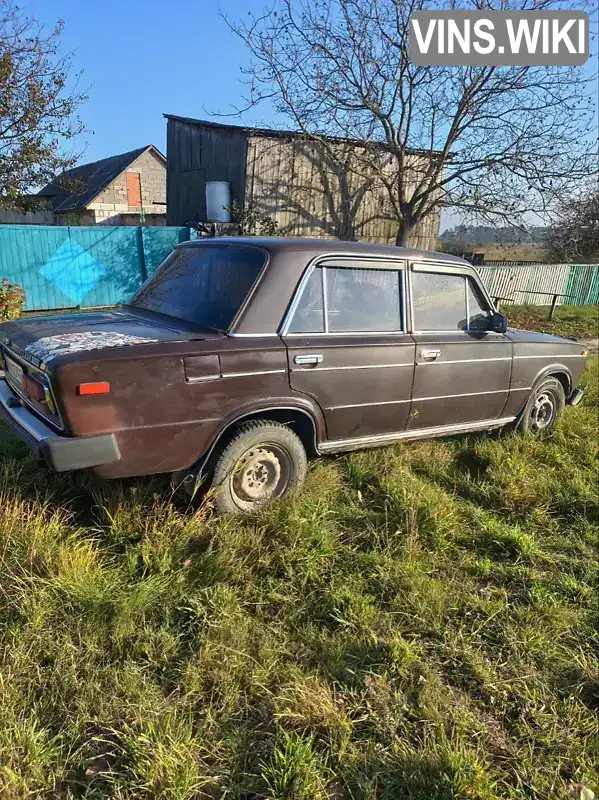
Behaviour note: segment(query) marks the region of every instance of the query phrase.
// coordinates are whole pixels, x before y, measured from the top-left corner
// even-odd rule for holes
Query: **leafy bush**
[[[24,290],[20,285],[9,283],[8,279],[4,278],[0,284],[0,322],[15,319],[21,315],[26,299],[26,295]]]
[[[240,225],[240,235],[277,236],[285,235],[284,230],[280,229],[277,221],[259,209],[256,203],[251,202],[243,206],[234,201],[230,208],[232,221]]]

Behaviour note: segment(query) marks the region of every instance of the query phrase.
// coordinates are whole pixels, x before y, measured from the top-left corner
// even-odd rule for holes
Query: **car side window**
[[[445,331],[464,330],[467,326],[466,289],[466,276],[445,273],[440,273],[412,271],[412,298],[413,302],[414,328],[419,331]]]
[[[349,267],[317,267],[312,272],[304,286],[288,329],[289,333],[357,332],[398,331],[403,330],[401,306],[401,285],[400,270],[388,269],[365,269]],[[323,299],[326,286],[326,306]]]
[[[468,330],[488,331],[491,326],[492,313],[481,294],[478,286],[472,278],[468,277],[467,280],[468,306]]]
[[[288,332],[293,333],[321,333],[325,332],[322,269],[316,268],[312,272],[305,285],[294,313]]]
[[[334,267],[326,269],[327,316],[329,332],[353,332],[398,331],[402,329],[400,294],[400,275],[398,270],[384,269]]]

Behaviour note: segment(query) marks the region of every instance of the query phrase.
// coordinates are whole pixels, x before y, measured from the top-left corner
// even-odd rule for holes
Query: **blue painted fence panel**
[[[27,296],[26,310],[32,311],[113,305],[125,301],[158,266],[177,244],[196,237],[195,230],[185,227],[159,227],[153,228],[104,226],[82,227],[17,225],[0,225],[0,279],[6,277],[12,283],[18,283],[24,288]]]

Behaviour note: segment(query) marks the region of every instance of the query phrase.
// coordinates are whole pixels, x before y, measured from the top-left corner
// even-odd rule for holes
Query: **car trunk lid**
[[[219,338],[223,334],[208,330],[201,330],[164,316],[141,311],[138,313],[128,308],[107,311],[78,313],[53,316],[30,317],[6,323],[0,326],[0,344],[37,368],[45,370],[60,356],[126,346],[140,346],[162,342]]]

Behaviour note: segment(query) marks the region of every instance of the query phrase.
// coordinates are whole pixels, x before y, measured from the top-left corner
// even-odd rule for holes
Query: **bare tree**
[[[595,190],[580,198],[567,200],[558,210],[558,217],[552,226],[547,242],[547,249],[546,254],[548,259],[557,262],[566,262],[595,263],[599,261],[599,191]]]
[[[331,159],[335,157],[334,137],[349,138],[357,143],[350,169],[385,188],[389,212],[397,222],[397,245],[407,243],[414,227],[442,205],[459,209],[461,213],[494,223],[523,225],[535,213],[541,215],[589,172],[593,110],[593,78],[581,67],[426,67],[413,65],[408,56],[408,19],[413,12],[439,6],[432,0],[280,0],[276,8],[259,17],[249,16],[247,22],[228,24],[247,43],[253,58],[246,75],[249,92],[248,108],[267,100],[298,129],[327,148]],[[484,9],[538,10],[554,7],[556,0],[487,0]],[[479,0],[453,0],[451,8],[482,9]]]
[[[71,56],[60,54],[60,38],[64,23],[59,22],[51,32],[45,33],[42,24],[27,15],[11,0],[0,0],[0,202],[4,205],[18,205],[23,194],[51,179],[56,174],[74,165],[76,156],[64,152],[65,144],[84,129],[76,114],[76,109],[85,97],[75,89],[67,87],[72,66]]]

